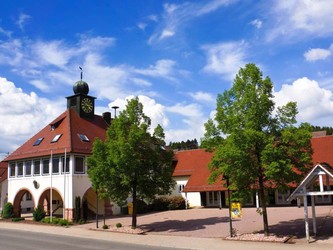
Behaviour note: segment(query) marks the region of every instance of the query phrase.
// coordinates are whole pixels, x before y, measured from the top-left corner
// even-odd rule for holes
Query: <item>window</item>
[[[180,193],[184,191],[183,190],[185,186],[184,184],[180,184],[178,188],[178,192]]]
[[[33,146],[37,146],[41,143],[44,138],[45,137],[41,137],[39,138],[34,142]]]
[[[28,191],[26,194],[26,201],[32,200],[32,197],[30,193]]]
[[[43,174],[49,174],[49,159],[43,159]]]
[[[26,176],[30,176],[31,174],[31,161],[26,161],[25,164],[25,174]]]
[[[35,160],[34,163],[34,175],[40,175],[40,161],[39,160]]]
[[[69,157],[66,157],[66,161],[65,162],[65,157],[62,157],[62,173],[67,172],[65,173],[69,173],[69,163],[70,165]]]
[[[23,162],[18,162],[17,166],[18,166],[17,172],[18,171],[17,175],[19,176],[23,176]]]
[[[53,169],[52,173],[55,174],[59,174],[59,162],[60,164],[59,158],[53,158],[52,161],[52,169]]]
[[[54,143],[58,141],[62,135],[63,134],[58,134],[52,139],[51,143]]]
[[[10,163],[10,168],[9,166],[10,170],[10,177],[15,177],[15,163]]]
[[[84,158],[82,157],[75,157],[75,173],[84,173]]]
[[[82,134],[78,134],[78,135],[81,140],[81,141],[85,142],[89,142],[90,141],[88,137],[86,135]]]

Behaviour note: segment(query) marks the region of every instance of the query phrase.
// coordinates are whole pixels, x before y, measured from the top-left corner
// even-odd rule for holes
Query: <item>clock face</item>
[[[86,98],[84,98],[81,102],[81,106],[82,110],[86,113],[88,113],[92,112],[93,108],[93,104],[91,100],[92,99]]]

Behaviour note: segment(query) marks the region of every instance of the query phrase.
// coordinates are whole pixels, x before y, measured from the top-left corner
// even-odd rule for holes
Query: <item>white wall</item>
[[[173,190],[172,191],[171,196],[173,196],[182,195],[187,201],[190,207],[202,206],[201,205],[201,200],[200,193],[198,192],[191,192],[189,193],[179,192],[179,187],[182,185],[186,186],[187,182],[188,182],[189,176],[178,176],[172,178],[175,180],[176,184]]]

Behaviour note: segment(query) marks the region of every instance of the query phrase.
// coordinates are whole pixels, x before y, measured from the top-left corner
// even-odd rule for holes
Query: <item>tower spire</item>
[[[79,66],[80,72],[81,70],[80,75],[80,79],[82,82],[83,74],[83,70],[81,66]]]

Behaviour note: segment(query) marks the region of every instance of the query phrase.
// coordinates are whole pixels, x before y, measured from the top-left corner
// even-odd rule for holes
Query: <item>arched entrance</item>
[[[24,214],[29,214],[33,212],[35,205],[35,203],[31,192],[27,189],[21,189],[16,195],[14,199],[13,206],[14,217],[21,217],[23,213]]]
[[[59,192],[59,191],[53,188],[52,191],[52,202],[50,202],[51,198],[51,189],[46,189],[39,198],[38,205],[42,205],[44,207],[44,211],[48,214],[46,215],[51,215],[51,210],[52,212],[52,216],[54,216],[62,218],[63,216],[63,201],[62,197]]]
[[[112,205],[111,205],[109,200],[98,199],[98,203],[97,200],[97,196],[95,191],[91,188],[89,188],[85,193],[82,198],[82,202],[86,202],[87,203],[88,211],[88,218],[95,218],[96,214],[96,211],[98,211],[98,216],[102,216],[104,215],[108,216],[112,215]]]

